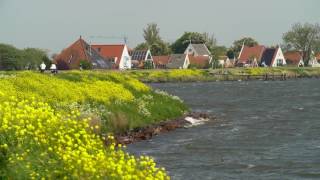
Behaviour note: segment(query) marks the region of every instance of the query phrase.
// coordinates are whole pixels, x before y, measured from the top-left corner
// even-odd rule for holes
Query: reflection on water
[[[166,167],[173,179],[297,179],[320,178],[320,82],[317,78],[305,80],[275,81],[265,82],[261,81],[239,82],[184,83],[180,84],[175,83],[157,84],[152,84],[153,88],[158,88],[180,97],[195,111],[203,111],[213,114],[219,119],[215,122],[209,122],[202,126],[198,126],[190,129],[182,129],[166,134],[161,135],[151,140],[129,145],[128,149],[131,153],[152,155],[160,165]]]

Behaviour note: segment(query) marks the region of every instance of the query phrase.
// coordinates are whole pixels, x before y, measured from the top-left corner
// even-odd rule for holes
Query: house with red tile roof
[[[205,69],[209,68],[210,62],[211,60],[209,56],[198,56],[188,55],[189,61],[190,62],[189,67],[193,67],[201,69]]]
[[[274,48],[269,48],[262,45],[257,45],[252,47],[244,46],[243,46],[239,55],[237,63],[237,66],[252,67],[256,67],[260,66],[265,67],[273,67],[284,66],[287,64],[281,48],[279,46]]]
[[[108,59],[112,59],[114,66],[113,68],[118,69],[124,70],[125,69],[131,69],[131,65],[132,65],[131,61],[131,57],[130,57],[127,45],[123,44],[113,45],[107,45],[103,44],[101,45],[95,44],[97,45],[92,45],[92,48],[96,50],[101,56]]]
[[[169,63],[170,56],[153,56],[153,60],[155,68],[158,69],[165,69],[167,68],[167,64]]]
[[[317,61],[320,63],[320,54],[319,52],[316,56]]]
[[[308,60],[308,65],[312,67],[320,67],[320,63],[318,62],[316,54],[312,51],[311,57],[309,61]]]
[[[146,68],[145,65],[145,64],[149,62],[152,67],[154,67],[154,64],[152,55],[150,50],[149,49],[147,50],[129,50],[129,55],[131,56],[132,68],[137,68],[141,69]],[[149,66],[148,68],[150,68]]]
[[[264,51],[265,50],[265,46],[259,45],[257,45],[252,47],[244,46],[243,46],[240,52],[237,62],[237,66],[244,67],[258,67]]]
[[[91,63],[93,68],[98,69],[111,69],[112,65],[112,64],[108,59],[104,58],[95,50],[80,36],[80,38],[68,47],[65,49],[53,59],[53,63],[57,64],[57,68],[60,70],[79,69],[81,61],[86,61],[89,63]]]
[[[298,51],[287,51],[289,52],[285,52],[284,55],[285,58],[288,66],[301,67],[305,66],[304,65],[302,53]]]

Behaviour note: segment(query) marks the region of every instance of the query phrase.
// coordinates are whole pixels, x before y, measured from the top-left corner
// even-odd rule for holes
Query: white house
[[[205,44],[194,44],[190,43],[186,49],[184,53],[185,54],[196,56],[211,56],[211,54],[209,50],[208,49]]]
[[[114,60],[114,67],[112,68],[124,70],[127,69],[131,69],[132,62],[131,61],[131,57],[130,57],[127,45],[123,44],[118,44],[120,45],[92,45],[92,46],[99,54],[105,58],[112,59]]]
[[[129,51],[130,57],[131,55],[132,68],[144,68],[145,62],[150,62],[150,64],[154,67],[153,57],[150,50],[149,49],[147,50],[135,50]]]

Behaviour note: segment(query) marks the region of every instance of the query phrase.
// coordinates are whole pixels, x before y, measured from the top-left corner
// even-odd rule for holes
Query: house
[[[196,56],[211,56],[211,54],[209,50],[208,49],[205,44],[194,44],[190,43],[186,49],[184,53],[185,54]]]
[[[112,59],[112,60],[114,64],[113,68],[116,69],[120,69],[122,70],[127,69],[131,69],[131,65],[132,65],[131,61],[131,57],[130,57],[127,45],[123,44],[118,44],[120,45],[92,45],[92,49],[93,47],[101,56],[105,58]]]
[[[227,68],[230,68],[235,66],[235,59],[231,59],[227,56],[220,56],[218,61],[219,65],[219,66]]]
[[[111,69],[112,65],[112,63],[107,59],[103,57],[84,40],[83,40],[81,36],[80,37],[80,38],[64,50],[54,58],[53,63],[57,64],[57,68],[60,70],[79,69],[80,67],[80,62],[83,61],[87,62],[91,64],[93,68],[98,69]]]
[[[158,69],[165,69],[167,68],[167,64],[169,63],[170,56],[153,56],[153,60],[155,68]]]
[[[302,53],[298,51],[289,51],[285,53],[284,56],[286,60],[288,66],[301,67],[305,66],[304,65]]]
[[[266,47],[261,45],[257,45],[252,47],[244,46],[243,46],[240,52],[237,63],[237,66],[244,67],[258,67],[259,65],[259,63],[266,48],[264,48]]]
[[[148,50],[130,50],[129,53],[130,57],[131,55],[132,68],[146,68],[144,66],[146,62],[149,62],[151,67],[147,67],[149,68],[153,68],[154,66],[153,58],[152,57],[151,52],[148,48]]]
[[[187,69],[190,63],[189,59],[189,55],[185,54],[174,54],[170,55],[169,61],[167,65],[166,64],[167,68],[172,69]]]
[[[188,55],[189,62],[189,64],[190,62],[189,67],[193,67],[201,69],[206,69],[210,67],[210,64],[211,60],[209,56],[198,56]]]
[[[285,66],[287,64],[284,56],[282,51],[280,47],[275,47],[277,48],[265,48],[260,61],[260,66],[265,67],[274,67]]]
[[[308,65],[312,67],[320,67],[320,64],[317,59],[316,54],[315,56],[314,52],[312,52],[312,58],[308,61]]]
[[[240,52],[237,63],[237,66],[250,67],[256,67],[260,66],[265,67],[274,67],[283,66],[287,64],[281,48],[279,47],[272,48],[268,48],[262,45],[258,45],[251,47],[243,46]]]
[[[316,56],[317,61],[320,63],[320,54],[319,52]]]

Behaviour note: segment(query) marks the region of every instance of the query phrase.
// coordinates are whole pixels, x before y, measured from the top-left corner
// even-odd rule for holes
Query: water
[[[158,164],[165,167],[173,179],[320,179],[320,81],[316,79],[307,79],[303,80],[278,81],[222,82],[198,83],[180,83],[152,84],[153,88],[158,88],[180,97],[195,111],[209,112],[217,117],[216,122],[209,122],[204,125],[188,129],[182,129],[158,136],[150,140],[129,145],[128,150],[137,155],[148,155],[153,156]]]

